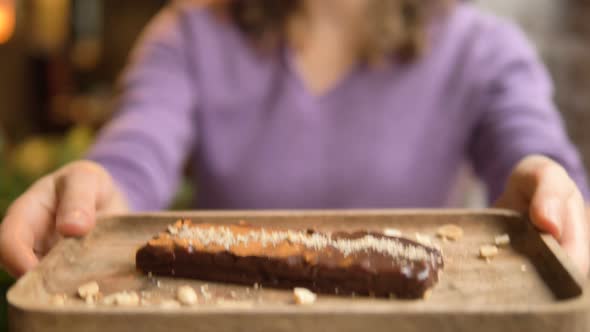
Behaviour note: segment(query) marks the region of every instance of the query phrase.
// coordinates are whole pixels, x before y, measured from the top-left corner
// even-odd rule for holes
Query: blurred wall
[[[38,68],[39,64],[49,60],[50,56],[44,55],[32,49],[30,38],[32,36],[30,20],[32,16],[30,2],[22,1],[17,20],[17,31],[9,42],[0,46],[0,123],[3,127],[0,131],[5,133],[14,141],[18,141],[32,134],[38,133],[45,129],[39,122],[46,116],[48,101],[41,99],[33,93],[42,88],[48,90],[52,88],[42,86],[43,71]],[[103,20],[103,31],[101,43],[102,55],[99,61],[98,67],[91,72],[85,74],[84,83],[90,82],[102,84],[109,90],[127,61],[127,55],[144,26],[151,18],[167,1],[163,0],[102,0]],[[57,55],[68,61],[69,57],[66,50]],[[75,80],[75,77],[68,77],[67,80]]]
[[[0,124],[7,128],[0,128],[0,134],[10,128],[17,128],[26,127],[26,121],[27,117],[26,110],[30,109],[29,100],[26,94],[27,88],[30,83],[28,79],[30,73],[26,65],[26,39],[24,33],[24,25],[17,24],[14,37],[5,44],[0,46]]]

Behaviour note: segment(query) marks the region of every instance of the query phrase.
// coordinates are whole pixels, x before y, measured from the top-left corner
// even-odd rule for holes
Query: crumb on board
[[[522,264],[524,265],[521,265],[521,270],[522,272],[526,272],[527,270],[527,269],[526,265]]]
[[[212,298],[212,294],[209,291],[208,284],[205,284],[200,287],[200,291],[202,295],[205,300],[209,300]]]
[[[67,295],[65,294],[54,294],[51,299],[51,304],[57,306],[64,306],[67,298]]]
[[[84,284],[78,287],[78,296],[82,299],[88,304],[94,304],[100,293],[100,289],[98,284],[96,281],[92,281]]]
[[[180,308],[181,306],[181,305],[178,301],[169,299],[168,299],[160,302],[159,307],[163,309],[173,309]]]
[[[136,292],[132,291],[128,292],[124,291],[122,292],[114,293],[104,297],[102,301],[102,304],[110,306],[112,305],[124,307],[131,307],[140,305],[140,300],[139,296]]]
[[[189,306],[194,304],[197,303],[198,298],[196,293],[192,287],[188,286],[184,285],[186,286],[182,286],[177,289],[177,299],[181,304]]]
[[[457,225],[453,224],[447,224],[438,228],[437,233],[438,236],[444,240],[457,241],[461,239],[463,237],[464,233],[463,229]]]
[[[503,235],[496,236],[495,239],[495,244],[498,246],[505,246],[510,244],[510,236],[507,234],[501,234]]]
[[[316,301],[317,297],[317,295],[309,290],[305,288],[295,288],[293,291],[294,299],[296,304],[301,305],[308,305],[312,304]]]
[[[494,245],[482,245],[479,252],[480,254],[480,258],[482,258],[488,260],[494,257],[498,254],[498,247]]]
[[[383,232],[384,235],[392,237],[398,237],[402,236],[402,232],[400,230],[393,228],[385,228]]]

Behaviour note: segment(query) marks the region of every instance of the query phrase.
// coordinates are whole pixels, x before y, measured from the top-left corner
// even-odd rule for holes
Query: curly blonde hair
[[[441,3],[450,0],[370,0],[367,12],[368,18],[365,22],[365,30],[364,43],[359,52],[359,57],[368,60],[381,59],[388,56],[394,56],[405,61],[410,61],[417,58],[425,47],[425,24],[436,3]],[[273,47],[285,40],[288,19],[302,8],[303,0],[225,0],[224,5],[226,12],[237,27],[249,38],[260,45]]]

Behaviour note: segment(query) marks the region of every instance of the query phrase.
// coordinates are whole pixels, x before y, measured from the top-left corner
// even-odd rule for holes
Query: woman
[[[60,235],[81,236],[93,228],[96,214],[164,208],[174,193],[184,159],[193,154],[200,188],[199,207],[208,209],[299,208],[443,207],[461,162],[469,160],[488,187],[489,194],[495,205],[529,213],[533,224],[555,236],[583,272],[588,270],[588,231],[584,197],[590,197],[580,159],[568,139],[551,99],[551,83],[542,65],[523,35],[509,24],[480,12],[468,4],[413,0],[233,0],[202,6],[186,3],[166,8],[149,27],[124,77],[118,115],[97,142],[87,161],[75,162],[40,180],[14,203],[0,229],[0,251],[2,264],[17,277],[32,268]]]

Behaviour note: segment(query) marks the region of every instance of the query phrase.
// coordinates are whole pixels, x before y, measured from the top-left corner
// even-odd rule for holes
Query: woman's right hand
[[[124,212],[128,210],[126,200],[106,170],[98,164],[88,161],[79,161],[67,165],[53,173],[40,179],[35,183],[11,205],[0,227],[0,263],[5,270],[15,277],[20,277],[38,264],[40,258],[44,256],[62,236],[69,237],[78,237],[87,234],[95,225],[96,216],[100,214]]]

